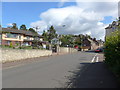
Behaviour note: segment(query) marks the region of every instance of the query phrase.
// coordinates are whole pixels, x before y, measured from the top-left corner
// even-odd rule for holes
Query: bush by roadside
[[[106,37],[105,48],[105,62],[116,76],[117,76],[119,83],[120,81],[120,31],[116,30],[116,31],[112,33],[109,37]]]

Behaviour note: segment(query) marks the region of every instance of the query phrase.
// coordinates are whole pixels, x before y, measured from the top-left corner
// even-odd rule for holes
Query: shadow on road
[[[116,79],[112,73],[110,72],[112,71],[109,71],[106,65],[102,62],[98,62],[96,63],[79,63],[81,64],[76,71],[72,71],[70,72],[74,74],[73,75],[70,79],[69,78],[70,82],[68,86],[68,88],[117,88],[118,86],[116,80]]]

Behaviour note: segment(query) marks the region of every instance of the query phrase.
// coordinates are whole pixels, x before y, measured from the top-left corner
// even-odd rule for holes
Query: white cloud
[[[100,3],[96,2],[84,3],[77,2],[77,6],[70,6],[62,8],[53,8],[46,11],[40,14],[40,18],[41,20],[31,23],[31,25],[32,27],[37,25],[37,26],[41,27],[40,32],[44,31],[43,30],[43,29],[47,29],[50,25],[53,25],[59,34],[89,34],[93,37],[96,37],[98,39],[104,39],[105,31],[104,29],[106,25],[100,21],[104,20],[104,17],[107,16],[111,16],[115,18],[117,18],[117,3],[113,2],[111,3],[105,2],[107,3]],[[62,26],[65,25],[64,27]]]
[[[40,28],[39,33],[42,33],[44,29],[45,31],[47,28],[47,23],[43,21],[37,21],[30,24],[32,25],[30,26],[35,27],[39,27]]]

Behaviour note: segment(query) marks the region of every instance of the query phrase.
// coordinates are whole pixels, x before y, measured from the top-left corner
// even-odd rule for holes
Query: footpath
[[[103,60],[105,60],[102,58],[104,58],[103,56],[99,54],[98,57],[99,55],[99,62],[87,63],[82,63],[83,67],[81,68],[80,69],[71,80],[72,83],[69,85],[69,88],[120,88],[119,83],[118,85],[117,78],[113,74],[108,68],[106,64],[105,64]]]

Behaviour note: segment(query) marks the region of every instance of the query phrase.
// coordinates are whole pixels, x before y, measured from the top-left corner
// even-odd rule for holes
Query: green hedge
[[[106,37],[105,48],[105,62],[110,68],[117,77],[119,77],[120,80],[120,31],[116,30],[116,31],[112,33],[109,37]]]

